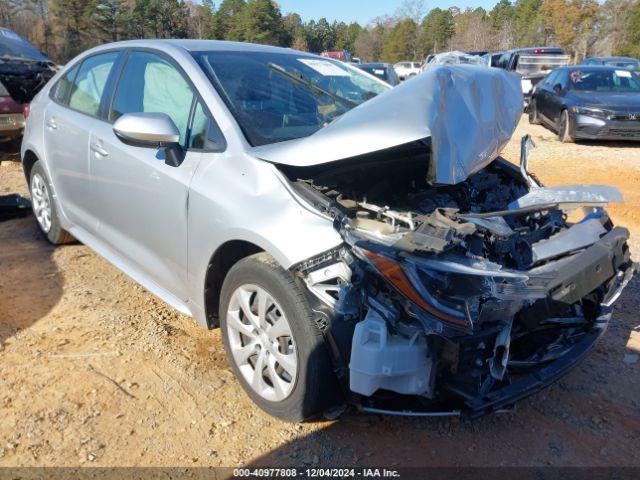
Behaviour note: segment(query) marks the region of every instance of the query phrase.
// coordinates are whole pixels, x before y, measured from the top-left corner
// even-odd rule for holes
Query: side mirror
[[[162,113],[140,112],[138,113],[130,113],[122,115],[113,125],[113,130],[116,136],[124,143],[131,145],[142,147],[163,149],[165,154],[165,164],[176,167],[179,166],[184,158],[184,153],[179,145],[180,133],[175,124],[168,115]]]
[[[561,84],[558,83],[553,86],[553,90],[554,90],[556,94],[560,95],[562,92],[562,88]]]

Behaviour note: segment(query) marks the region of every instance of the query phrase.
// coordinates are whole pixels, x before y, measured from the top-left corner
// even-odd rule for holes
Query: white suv
[[[421,62],[401,62],[394,65],[394,69],[401,81],[405,80],[420,73],[421,71]]]

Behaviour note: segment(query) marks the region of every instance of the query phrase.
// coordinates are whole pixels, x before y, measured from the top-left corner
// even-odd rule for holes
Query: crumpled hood
[[[427,138],[431,141],[431,158],[425,156],[425,162],[429,162],[428,181],[440,184],[457,184],[494,160],[511,137],[522,114],[523,102],[520,77],[500,69],[466,65],[462,66],[437,66],[374,98],[351,110],[326,127],[307,137],[253,148],[251,153],[260,159],[279,164],[299,167],[312,166],[351,158]]]

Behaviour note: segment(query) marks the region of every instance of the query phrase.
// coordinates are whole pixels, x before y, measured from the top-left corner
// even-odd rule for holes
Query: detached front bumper
[[[640,141],[640,120],[632,120],[618,121],[599,118],[577,114],[573,120],[574,125],[573,134],[573,138],[592,140],[619,140]]]
[[[638,266],[630,262],[628,250],[623,247],[629,234],[626,230],[619,227],[614,229],[568,264],[559,270],[557,280],[549,285],[551,296],[557,300],[572,303],[603,283],[608,282],[608,290],[602,300],[600,313],[589,330],[561,357],[518,379],[507,385],[465,401],[467,407],[463,413],[470,418],[476,418],[496,410],[501,410],[555,382],[583,360],[606,330],[612,315],[612,306],[636,272]]]
[[[563,357],[508,385],[475,398],[466,402],[467,410],[462,413],[469,418],[478,418],[486,414],[509,407],[521,400],[535,393],[558,380],[585,359],[587,355],[593,348],[598,340],[606,330],[613,310],[609,307],[602,307],[606,312],[599,316],[591,330],[567,353]]]
[[[453,407],[453,412],[468,418],[475,418],[511,407],[520,400],[533,394],[556,381],[584,359],[606,329],[611,318],[612,306],[635,273],[637,266],[631,262],[627,246],[628,230],[617,226],[581,253],[548,264],[548,268],[543,271],[532,270],[530,280],[537,282],[527,286],[539,288],[521,291],[535,293],[526,313],[508,322],[507,316],[524,312],[518,304],[517,292],[513,292],[513,297],[496,309],[495,314],[502,317],[506,338],[510,338],[513,325],[518,325],[518,334],[524,334],[514,348],[513,337],[508,341],[500,340],[503,330],[495,336],[495,322],[484,328],[481,320],[472,333],[451,339],[448,347],[440,352],[440,359],[444,360],[438,381],[440,394],[429,398],[445,400],[446,409]],[[588,321],[581,322],[576,318],[568,318],[567,327],[558,326],[556,340],[549,340],[547,351],[552,353],[555,348],[559,353],[533,358],[527,352],[523,358],[521,349],[528,330],[535,332],[538,327],[545,328],[545,324],[536,324],[536,318],[545,318],[545,304],[550,309],[563,305],[572,306],[586,298],[594,299],[596,290],[599,307]],[[441,402],[437,411],[433,405],[423,405],[399,407],[390,402],[378,403],[374,401],[366,405],[380,411],[402,415],[426,415],[443,414]],[[493,365],[504,365],[504,375],[494,374]],[[509,342],[513,355],[509,354]],[[546,344],[541,342],[537,350]],[[448,335],[443,331],[439,335]],[[523,327],[533,321],[532,325]]]

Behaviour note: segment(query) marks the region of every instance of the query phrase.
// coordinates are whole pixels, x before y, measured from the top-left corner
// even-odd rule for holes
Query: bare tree
[[[618,46],[622,44],[626,41],[627,33],[627,24],[630,11],[637,0],[608,0],[601,6],[596,20],[595,35],[595,39],[593,43],[593,49],[595,54],[605,56],[612,55]]]
[[[495,39],[490,25],[483,11],[477,10],[468,10],[455,17],[455,33],[450,42],[450,49],[464,51],[477,51],[492,50],[497,47]]]
[[[426,0],[404,0],[403,2],[397,10],[395,16],[401,19],[404,18],[408,18],[412,19],[415,23],[419,25],[422,21],[427,11]]]

